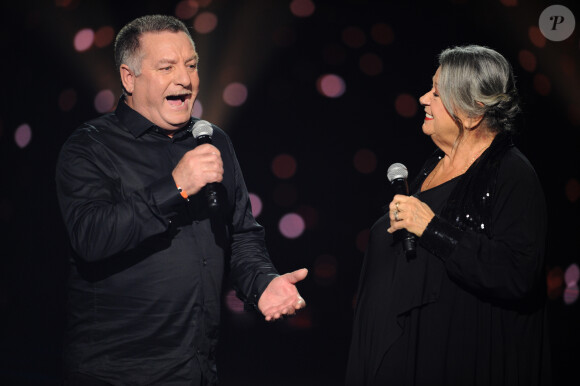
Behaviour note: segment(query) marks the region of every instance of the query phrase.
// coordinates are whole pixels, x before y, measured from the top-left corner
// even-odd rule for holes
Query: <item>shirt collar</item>
[[[168,131],[157,126],[126,104],[125,96],[123,94],[120,98],[116,108],[115,113],[120,121],[136,138],[141,136],[146,132],[150,130],[161,133],[166,135]],[[188,124],[183,127],[175,131],[174,130],[174,135],[186,130],[192,125]]]

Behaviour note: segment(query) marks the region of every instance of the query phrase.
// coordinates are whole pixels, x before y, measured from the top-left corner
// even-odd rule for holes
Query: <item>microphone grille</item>
[[[192,130],[192,134],[194,138],[198,138],[198,137],[203,135],[212,136],[213,132],[213,128],[212,126],[208,121],[204,120],[199,120],[193,125]]]
[[[406,179],[408,176],[408,171],[405,165],[404,165],[400,163],[393,163],[388,169],[387,174],[388,180],[391,182],[396,179],[402,179],[400,178]]]

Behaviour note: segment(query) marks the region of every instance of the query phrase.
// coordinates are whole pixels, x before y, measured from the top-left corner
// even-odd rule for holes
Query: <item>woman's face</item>
[[[421,104],[425,107],[425,116],[422,128],[423,132],[431,137],[435,144],[441,147],[441,145],[453,145],[459,134],[460,130],[458,125],[444,106],[439,94],[438,85],[438,81],[440,72],[440,68],[438,68],[433,78],[433,84],[431,89],[419,99]],[[459,113],[460,120],[463,117]]]

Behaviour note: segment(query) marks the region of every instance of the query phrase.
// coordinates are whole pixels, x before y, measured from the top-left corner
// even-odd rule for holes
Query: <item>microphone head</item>
[[[393,163],[388,169],[387,176],[389,181],[391,182],[397,179],[407,179],[408,175],[408,171],[405,165],[404,165],[400,163]]]
[[[192,134],[194,138],[198,138],[200,136],[209,136],[211,137],[213,133],[213,128],[211,124],[207,121],[205,120],[198,120],[193,126],[191,130]]]

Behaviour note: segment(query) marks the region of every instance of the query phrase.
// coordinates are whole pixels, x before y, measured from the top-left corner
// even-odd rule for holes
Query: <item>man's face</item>
[[[197,67],[197,55],[190,39],[185,32],[176,32],[164,31],[157,33],[146,33],[140,38],[141,73],[137,76],[127,67],[120,69],[129,74],[128,77],[123,78],[124,85],[130,95],[126,98],[128,105],[159,127],[168,130],[176,130],[185,125],[190,118],[193,107],[199,88],[199,79]]]

